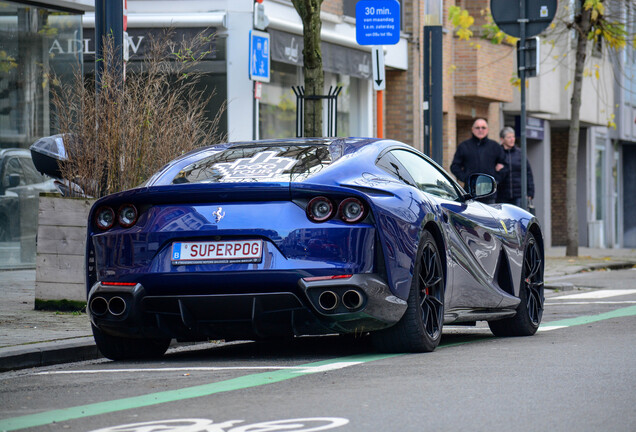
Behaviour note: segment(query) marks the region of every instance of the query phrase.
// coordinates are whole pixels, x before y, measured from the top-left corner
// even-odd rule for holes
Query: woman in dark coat
[[[510,127],[505,127],[500,131],[501,144],[503,147],[505,158],[508,169],[498,184],[497,197],[497,202],[513,204],[519,206],[521,205],[521,151],[515,145],[515,135],[514,130]],[[527,192],[529,203],[534,196],[534,184],[532,171],[529,162],[527,161]]]

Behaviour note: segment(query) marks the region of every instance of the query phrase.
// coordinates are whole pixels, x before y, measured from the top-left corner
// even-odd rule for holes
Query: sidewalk
[[[35,269],[28,270],[0,271],[0,372],[8,370],[87,359],[97,358],[98,352],[93,340],[89,321],[86,314],[43,311],[34,311],[35,293]]]
[[[100,356],[93,340],[89,321],[86,314],[39,311],[34,310],[35,270],[16,270],[12,271],[0,271],[0,372],[10,370],[55,364],[67,362],[94,359]],[[546,289],[572,290],[572,285],[559,283],[560,276],[593,270],[629,268],[636,265],[636,249],[601,249],[579,248],[579,257],[573,258],[565,257],[565,247],[548,248],[546,255],[545,277]]]

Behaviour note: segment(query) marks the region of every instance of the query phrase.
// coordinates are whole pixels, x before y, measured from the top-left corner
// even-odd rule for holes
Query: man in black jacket
[[[472,137],[460,143],[457,149],[450,167],[451,171],[460,182],[466,183],[471,174],[476,173],[483,173],[493,176],[499,183],[501,175],[505,175],[506,171],[506,163],[502,146],[496,142],[488,138],[488,125],[485,119],[478,118],[473,124],[472,129]],[[494,203],[494,198],[488,198],[482,202],[490,203]]]
[[[521,206],[521,152],[515,145],[515,131],[510,127],[505,127],[500,131],[500,136],[508,169],[506,175],[502,177],[498,186],[497,197],[497,202],[513,204],[517,206]],[[526,161],[527,165],[527,190],[528,202],[532,201],[534,194],[534,186],[532,170],[528,161]]]

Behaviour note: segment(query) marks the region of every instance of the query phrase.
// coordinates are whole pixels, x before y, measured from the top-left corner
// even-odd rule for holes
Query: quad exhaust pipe
[[[125,313],[127,306],[125,301],[122,297],[116,296],[111,298],[108,302],[108,310],[111,314],[115,316],[119,316]]]
[[[363,303],[363,298],[359,291],[353,290],[348,290],[343,294],[342,299],[343,304],[347,309],[352,310],[359,308]]]
[[[107,300],[103,297],[96,297],[91,300],[89,307],[92,314],[96,316],[101,316],[105,315],[108,311],[108,304]]]
[[[127,303],[122,297],[118,296],[113,297],[108,300],[101,296],[97,296],[92,299],[89,306],[91,313],[96,316],[103,316],[109,313],[114,316],[121,316],[126,312],[127,308]]]
[[[318,296],[318,301],[319,305],[323,310],[328,311],[334,310],[338,306],[339,300],[338,302],[338,297],[336,293],[332,291],[324,291]]]
[[[364,297],[359,291],[351,289],[346,291],[340,296],[335,292],[330,290],[326,290],[320,293],[318,297],[318,305],[322,310],[327,312],[335,310],[339,306],[340,302],[347,310],[352,311],[361,307],[364,302]]]

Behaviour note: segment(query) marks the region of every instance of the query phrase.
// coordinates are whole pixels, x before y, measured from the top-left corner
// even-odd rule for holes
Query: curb
[[[550,283],[548,284],[544,284],[544,289],[556,291],[572,291],[576,289],[575,285],[571,283]]]
[[[578,271],[576,274],[589,271],[612,270],[619,270],[631,268],[636,266],[636,263],[632,262],[617,262],[615,263],[611,263],[605,264],[605,263],[589,265],[590,266],[582,266],[582,270]]]
[[[621,270],[636,267],[636,263],[632,262],[617,262],[615,263],[607,263],[593,264],[582,266],[578,266],[575,271],[565,273],[561,275],[555,275],[554,278],[564,278],[569,276],[573,276],[588,272],[607,270]],[[543,285],[545,289],[564,291],[571,291],[577,289],[576,285],[570,282],[547,282]]]
[[[60,342],[58,341],[19,346],[8,348],[3,348],[0,357],[0,372],[72,362],[97,359],[102,357],[97,348],[92,337],[85,337],[78,341]]]
[[[626,261],[621,261],[619,262],[610,263],[582,264],[575,264],[563,266],[569,269],[558,274],[544,275],[544,278],[572,276],[591,271],[614,270],[620,270],[632,268],[636,268],[636,262]]]

